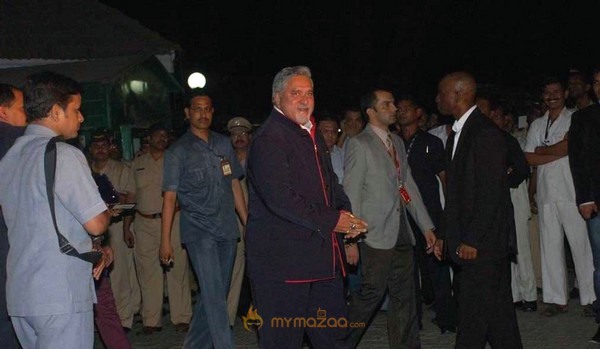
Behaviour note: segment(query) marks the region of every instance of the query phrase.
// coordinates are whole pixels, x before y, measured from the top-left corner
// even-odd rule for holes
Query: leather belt
[[[137,211],[137,215],[138,214],[143,217],[149,219],[156,219],[161,218],[162,214],[161,213],[147,214],[142,213],[139,211]]]
[[[138,214],[143,217],[149,219],[157,219],[162,218],[162,214],[160,213],[146,214],[139,212],[141,211],[136,211],[137,213]],[[175,213],[177,213],[180,209],[178,206],[175,209]]]

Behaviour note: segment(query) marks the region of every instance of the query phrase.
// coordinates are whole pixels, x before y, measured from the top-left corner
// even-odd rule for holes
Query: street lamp
[[[187,80],[188,85],[191,89],[200,88],[204,88],[206,84],[206,77],[202,74],[198,72],[193,72],[195,73],[190,74]]]

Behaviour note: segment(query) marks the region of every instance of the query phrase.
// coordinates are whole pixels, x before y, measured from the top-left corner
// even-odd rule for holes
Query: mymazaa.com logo
[[[245,329],[248,331],[252,332],[252,329],[256,329],[256,330],[260,329],[263,325],[263,319],[258,313],[256,309],[252,304],[247,312],[247,316],[242,316],[243,324]]]
[[[287,328],[291,327],[296,328],[362,328],[366,326],[366,324],[362,322],[350,323],[346,317],[327,317],[327,312],[319,307],[317,310],[317,317],[273,317],[270,321],[271,328]],[[248,311],[247,316],[242,316],[244,327],[248,332],[253,330],[250,328],[260,329],[263,325],[263,319],[258,313],[257,309],[251,306]]]

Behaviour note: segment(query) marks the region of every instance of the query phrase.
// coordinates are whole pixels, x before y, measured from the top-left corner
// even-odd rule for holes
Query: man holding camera
[[[114,261],[110,274],[111,286],[121,324],[126,331],[132,328],[134,314],[139,311],[141,302],[140,289],[136,273],[132,248],[128,248],[122,236],[123,232],[123,214],[112,218],[108,230],[109,239],[108,243],[114,254]],[[111,145],[110,138],[107,130],[97,130],[92,135],[89,147],[90,165],[93,172],[99,175],[105,175],[118,193],[118,197],[113,200],[113,204],[126,202],[127,189],[129,178],[129,169],[124,163],[109,158],[109,152]]]
[[[99,278],[106,263],[103,259],[95,266],[78,258],[61,253],[50,209],[46,188],[44,161],[45,148],[51,138],[59,136],[65,139],[76,138],[83,119],[81,112],[81,85],[69,78],[49,71],[28,76],[24,90],[25,109],[30,122],[23,136],[18,139],[0,163],[0,202],[7,225],[10,248],[8,258],[7,301],[9,314],[22,348],[43,347],[48,348],[92,348],[94,341],[92,306],[96,299],[92,277]],[[99,193],[84,155],[75,147],[59,142],[56,146],[56,173],[54,190],[57,228],[79,252],[91,251],[92,245],[90,235],[96,236],[104,233],[109,223],[109,215],[106,206]]]

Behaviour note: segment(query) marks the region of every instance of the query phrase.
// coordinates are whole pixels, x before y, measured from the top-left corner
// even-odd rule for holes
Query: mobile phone
[[[136,204],[134,203],[124,203],[122,204],[116,204],[111,207],[113,209],[128,210],[132,209],[136,207]]]

